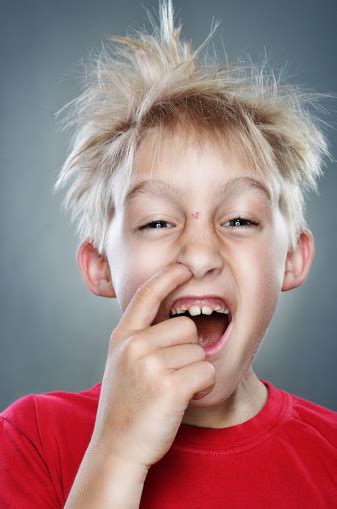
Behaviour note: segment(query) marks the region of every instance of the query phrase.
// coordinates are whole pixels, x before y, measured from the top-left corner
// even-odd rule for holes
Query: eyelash
[[[227,221],[228,222],[235,222],[239,221],[243,222],[247,222],[248,224],[240,226],[243,227],[248,228],[256,226],[260,223],[258,223],[249,219],[238,216],[234,218]],[[162,220],[158,219],[150,222],[140,227],[139,228],[140,231],[152,230],[156,230],[165,229],[163,228],[150,228],[150,225],[161,223],[171,224],[169,222]],[[240,228],[234,225],[230,225],[230,228]]]

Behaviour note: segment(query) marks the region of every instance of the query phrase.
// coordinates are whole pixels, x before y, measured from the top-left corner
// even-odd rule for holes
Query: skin
[[[122,205],[123,189],[116,189],[116,213],[109,228],[106,258],[100,255],[88,240],[83,242],[78,250],[77,259],[84,279],[89,289],[96,295],[111,298],[117,298],[122,311],[126,310],[137,289],[155,273],[174,262],[181,263],[190,269],[192,277],[166,297],[160,306],[161,311],[168,300],[183,295],[218,295],[228,299],[233,307],[233,329],[231,337],[221,356],[212,362],[215,370],[215,384],[213,390],[200,400],[191,399],[182,419],[184,423],[215,428],[237,425],[255,416],[267,402],[267,389],[254,372],[251,365],[273,315],[281,291],[287,291],[302,285],[308,275],[314,255],[314,239],[309,229],[303,229],[295,250],[289,252],[285,221],[278,206],[279,189],[273,184],[267,183],[272,192],[272,201],[268,200],[265,194],[255,189],[246,189],[227,197],[219,203],[215,196],[221,184],[236,176],[252,176],[252,172],[243,162],[236,151],[221,150],[205,136],[201,146],[193,138],[177,130],[174,135],[167,136],[161,145],[155,167],[149,158],[156,140],[155,134],[145,138],[137,151],[136,168],[132,184],[145,180],[157,179],[173,185],[182,193],[177,204],[169,199],[146,194],[139,194],[128,208]],[[229,220],[239,216],[258,222],[257,226],[230,226]],[[141,226],[160,219],[162,228],[139,231]],[[161,321],[159,312],[153,323]],[[254,175],[263,183],[262,176]]]

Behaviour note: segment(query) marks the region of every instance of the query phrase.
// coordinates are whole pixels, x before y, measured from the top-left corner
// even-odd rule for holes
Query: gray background
[[[103,373],[109,337],[120,315],[116,301],[95,297],[85,286],[76,263],[75,255],[78,243],[68,219],[59,212],[62,196],[52,197],[52,186],[67,153],[67,136],[57,131],[54,113],[80,92],[78,77],[81,59],[86,60],[91,48],[99,49],[101,40],[109,34],[124,34],[128,28],[141,28],[145,22],[145,8],[136,0],[8,0],[2,0],[0,25],[1,97],[1,311],[0,409],[27,393],[60,390],[78,391],[99,382]],[[337,231],[336,197],[337,187],[336,162],[329,163],[320,185],[320,196],[312,195],[307,205],[307,219],[316,239],[316,258],[307,282],[299,289],[281,294],[279,306],[254,364],[257,373],[279,387],[337,411],[337,269],[336,265]],[[337,4],[334,0],[309,1],[289,0],[227,0],[186,0],[175,2],[177,14],[184,22],[184,34],[198,45],[209,32],[213,16],[223,21],[214,42],[221,52],[221,35],[230,61],[248,53],[254,61],[259,61],[266,48],[271,65],[277,70],[287,62],[288,81],[305,85],[321,92],[337,92],[336,60],[337,48],[336,24]],[[324,105],[332,112],[323,118],[334,126],[328,133],[332,154],[336,159],[336,100]],[[157,8],[157,1],[144,1],[143,6]]]

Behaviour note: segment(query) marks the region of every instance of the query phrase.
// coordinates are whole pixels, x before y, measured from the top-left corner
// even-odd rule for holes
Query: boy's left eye
[[[257,226],[259,224],[249,219],[240,217],[236,217],[232,219],[231,219],[224,223],[224,225],[226,225],[230,227],[231,228],[236,228]],[[173,224],[163,220],[158,219],[160,220],[155,220],[148,223],[140,227],[139,226],[139,230],[144,230],[163,229],[162,224],[171,225]]]
[[[232,219],[223,224],[227,225],[232,228],[240,228],[241,226],[246,227],[258,226],[258,223],[249,219],[240,217],[237,217]],[[233,223],[234,224],[229,224],[229,223]],[[246,223],[247,224],[242,224],[242,223]]]

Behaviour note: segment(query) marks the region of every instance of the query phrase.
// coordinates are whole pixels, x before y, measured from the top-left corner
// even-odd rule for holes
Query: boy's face
[[[209,395],[199,401],[192,401],[193,406],[217,405],[226,399],[238,384],[249,368],[273,314],[283,283],[287,253],[287,239],[285,222],[278,208],[278,190],[259,176],[248,171],[235,153],[226,154],[206,139],[201,149],[192,139],[177,134],[174,139],[167,137],[160,148],[159,156],[151,174],[153,141],[150,136],[144,140],[137,153],[136,171],[131,188],[141,182],[155,180],[170,186],[173,191],[171,195],[159,188],[133,195],[132,199],[122,206],[121,199],[108,234],[107,256],[113,284],[121,309],[125,310],[139,286],[160,269],[174,262],[179,262],[187,266],[192,272],[192,277],[166,298],[161,306],[154,323],[163,320],[161,313],[167,302],[173,298],[188,295],[215,295],[221,297],[231,305],[233,325],[231,336],[219,357],[212,361],[216,371],[216,385]],[[232,180],[244,177],[254,178],[261,183],[260,188],[247,184],[228,187]],[[250,226],[244,221],[233,227],[229,221],[239,216],[256,223]],[[149,229],[141,229],[145,224],[153,222]],[[221,192],[227,184],[227,194]],[[155,226],[160,219],[159,228]]]

